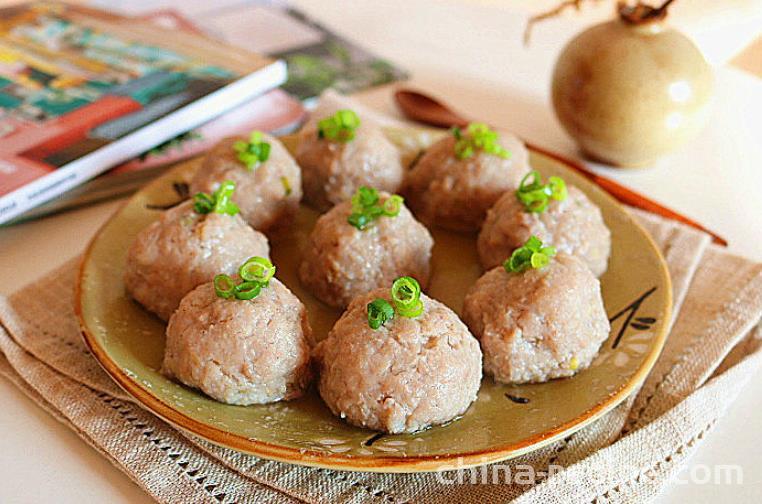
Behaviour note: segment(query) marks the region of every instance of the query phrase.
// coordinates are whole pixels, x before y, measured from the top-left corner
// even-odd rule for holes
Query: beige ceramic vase
[[[672,150],[695,135],[706,121],[713,88],[713,77],[711,69],[696,46],[684,35],[664,25],[665,12],[639,4],[634,8],[620,6],[619,19],[594,26],[574,38],[564,49],[557,62],[553,75],[552,92],[553,105],[560,122],[587,155],[594,159],[618,166],[629,167],[648,165],[660,156]]]

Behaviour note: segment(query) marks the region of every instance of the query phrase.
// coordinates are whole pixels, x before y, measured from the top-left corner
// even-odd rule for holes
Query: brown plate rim
[[[89,243],[80,262],[75,289],[75,312],[85,344],[103,369],[119,386],[153,413],[174,426],[221,446],[268,459],[300,465],[331,469],[393,473],[416,472],[430,472],[453,468],[467,468],[508,459],[533,451],[579,430],[613,409],[641,384],[653,367],[666,341],[668,324],[662,325],[659,333],[655,335],[651,350],[630,380],[606,399],[575,418],[555,428],[532,436],[521,442],[494,447],[484,450],[443,455],[388,456],[360,457],[296,449],[256,440],[234,434],[193,419],[156,397],[130,377],[111,359],[88,328],[83,315],[82,285],[85,268],[93,248],[101,233],[137,195],[125,202],[99,229]],[[663,256],[647,231],[610,194],[598,189],[625,213],[631,224],[641,233],[660,260],[660,271],[666,288],[667,308],[665,320],[670,320],[673,306],[671,279]],[[574,172],[579,163],[531,144],[527,144],[528,149],[565,165]]]

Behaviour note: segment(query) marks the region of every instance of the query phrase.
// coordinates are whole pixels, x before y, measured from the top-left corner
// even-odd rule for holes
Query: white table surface
[[[577,155],[572,141],[565,136],[547,103],[548,84],[553,60],[567,38],[591,19],[566,19],[539,26],[531,49],[523,49],[519,41],[523,27],[523,2],[482,1],[466,5],[452,1],[354,1],[353,8],[316,0],[295,2],[329,25],[408,69],[415,75],[410,84],[440,96],[472,116],[515,131],[526,139],[569,156]],[[733,70],[719,67],[717,101],[712,121],[699,138],[649,169],[622,171],[594,167],[626,184],[674,207],[727,237],[732,251],[762,261],[762,106],[762,80]],[[149,498],[125,476],[6,381],[0,379],[0,465],[3,469],[0,503],[57,502],[150,502]],[[671,486],[659,499],[664,502],[755,502],[762,493],[762,382],[755,380],[705,441],[683,475],[700,466],[739,465],[744,469],[743,485],[683,483]],[[81,252],[87,241],[121,202],[115,201],[0,230],[0,293],[6,294]],[[733,47],[750,37],[748,23],[759,19],[751,1],[733,1],[746,11],[743,26],[712,46],[717,29],[697,22],[693,34],[714,62],[720,62],[732,55]],[[362,99],[394,114],[390,93],[383,89],[366,93]],[[692,13],[685,7],[677,21],[689,23]]]

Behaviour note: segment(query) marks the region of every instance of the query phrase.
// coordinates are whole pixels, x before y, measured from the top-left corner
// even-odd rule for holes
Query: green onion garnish
[[[377,298],[367,305],[368,324],[372,329],[376,330],[394,317],[394,309],[389,302],[381,298]]]
[[[379,198],[378,192],[376,189],[365,186],[361,186],[352,197],[351,200],[353,210],[373,206],[378,202]]]
[[[217,275],[214,279],[214,285],[217,296],[222,298],[229,299],[234,297],[240,300],[248,300],[256,298],[264,287],[268,286],[275,273],[276,267],[267,259],[259,256],[255,256],[248,259],[241,266],[238,271],[242,280],[239,284],[231,277],[225,274]]]
[[[383,207],[383,214],[386,216],[393,217],[398,215],[404,200],[401,196],[395,194],[391,196],[384,202]]]
[[[281,176],[280,180],[284,190],[286,198],[292,194],[292,190],[290,182],[288,178],[284,176]]]
[[[229,276],[225,274],[220,274],[215,276],[213,282],[216,294],[220,297],[228,299],[232,297],[235,293],[236,284],[234,280]]]
[[[356,130],[360,125],[360,119],[354,111],[346,109],[337,111],[334,115],[323,119],[318,122],[318,138],[345,143],[354,139]]]
[[[235,287],[235,297],[240,300],[249,300],[257,297],[259,294],[264,284],[254,281],[246,281],[239,284]]]
[[[232,202],[231,198],[236,186],[234,182],[227,180],[222,182],[219,188],[214,192],[213,196],[215,201],[213,209],[215,213],[225,213],[229,215],[234,215],[239,212],[239,208]]]
[[[396,313],[402,316],[410,318],[416,317],[423,312],[423,304],[420,299],[421,291],[419,283],[414,278],[405,276],[395,280],[391,289],[391,296],[395,307]]]
[[[375,330],[377,329],[393,318],[396,314],[404,317],[411,318],[417,317],[423,313],[423,303],[420,298],[421,294],[420,284],[413,278],[405,276],[397,278],[392,284],[391,295],[393,306],[386,300],[381,298],[377,298],[367,305],[368,323],[371,328]]]
[[[554,176],[548,177],[548,184],[543,184],[539,172],[533,171],[524,176],[516,193],[517,198],[524,206],[527,212],[536,213],[542,213],[547,209],[551,198],[558,201],[562,201],[566,199],[568,192],[564,180],[559,177]]]
[[[240,140],[233,143],[233,149],[236,151],[238,159],[246,166],[248,170],[252,170],[257,167],[262,163],[268,160],[271,148],[270,144],[264,141],[264,136],[262,132],[258,131],[251,132],[248,142]]]
[[[222,182],[216,191],[211,195],[201,192],[194,195],[194,203],[193,207],[195,212],[201,214],[207,214],[213,212],[221,214],[236,215],[239,211],[238,206],[232,202],[231,198],[235,188],[235,183],[229,180]]]
[[[248,259],[239,269],[239,276],[245,281],[252,281],[257,282],[266,286],[271,278],[274,276],[276,268],[268,259],[261,257],[255,256]]]
[[[203,192],[198,192],[194,197],[194,203],[193,207],[195,212],[201,214],[206,214],[211,212],[214,208],[214,204],[215,202],[213,197]]]
[[[454,151],[456,156],[460,160],[464,160],[474,155],[477,150],[479,150],[506,159],[510,158],[511,153],[499,143],[499,137],[498,133],[492,130],[485,123],[470,123],[464,132],[460,127],[454,127],[451,131],[456,140]]]
[[[391,196],[381,204],[379,194],[377,190],[373,188],[362,186],[355,193],[351,199],[352,207],[352,212],[347,220],[349,224],[360,230],[367,228],[373,221],[382,216],[392,217],[396,217],[399,213],[404,200],[401,196],[397,195]]]
[[[540,269],[548,265],[551,259],[556,253],[556,249],[551,246],[544,246],[541,240],[535,236],[531,236],[523,246],[514,250],[509,259],[506,260],[503,265],[507,272],[522,272],[530,268],[536,269]]]

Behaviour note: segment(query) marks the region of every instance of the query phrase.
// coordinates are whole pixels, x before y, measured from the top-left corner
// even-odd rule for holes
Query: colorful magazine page
[[[269,132],[276,135],[289,133],[298,127],[306,117],[306,110],[298,100],[282,90],[274,90],[255,98],[193,130],[185,132],[143,153],[131,160],[102,175],[107,176],[113,173],[122,173],[174,163],[202,153],[224,138],[236,135],[245,136],[255,129]],[[178,11],[169,7],[142,13],[137,18],[171,30],[182,30],[202,36],[207,36],[202,28]]]
[[[161,10],[178,14],[209,36],[240,48],[282,59],[287,62],[289,75],[283,89],[303,100],[312,100],[326,89],[333,88],[343,93],[348,94],[370,87],[407,78],[407,73],[384,59],[331,31],[300,10],[288,6],[285,2],[274,0],[219,0],[215,2],[192,2],[185,0],[93,0],[94,4],[119,10],[134,15],[141,15],[148,11]]]
[[[281,83],[285,77],[285,66],[247,51],[211,41],[187,31],[163,30],[153,24],[85,8],[55,3],[37,3],[0,9],[0,222],[4,222],[113,166],[201,124]]]
[[[303,99],[315,98],[327,89],[331,88],[343,94],[350,94],[356,91],[408,78],[407,73],[385,60],[328,30],[302,12],[289,7],[283,13],[319,33],[321,38],[313,43],[269,53],[272,57],[284,59],[288,66],[288,80],[281,88]]]

